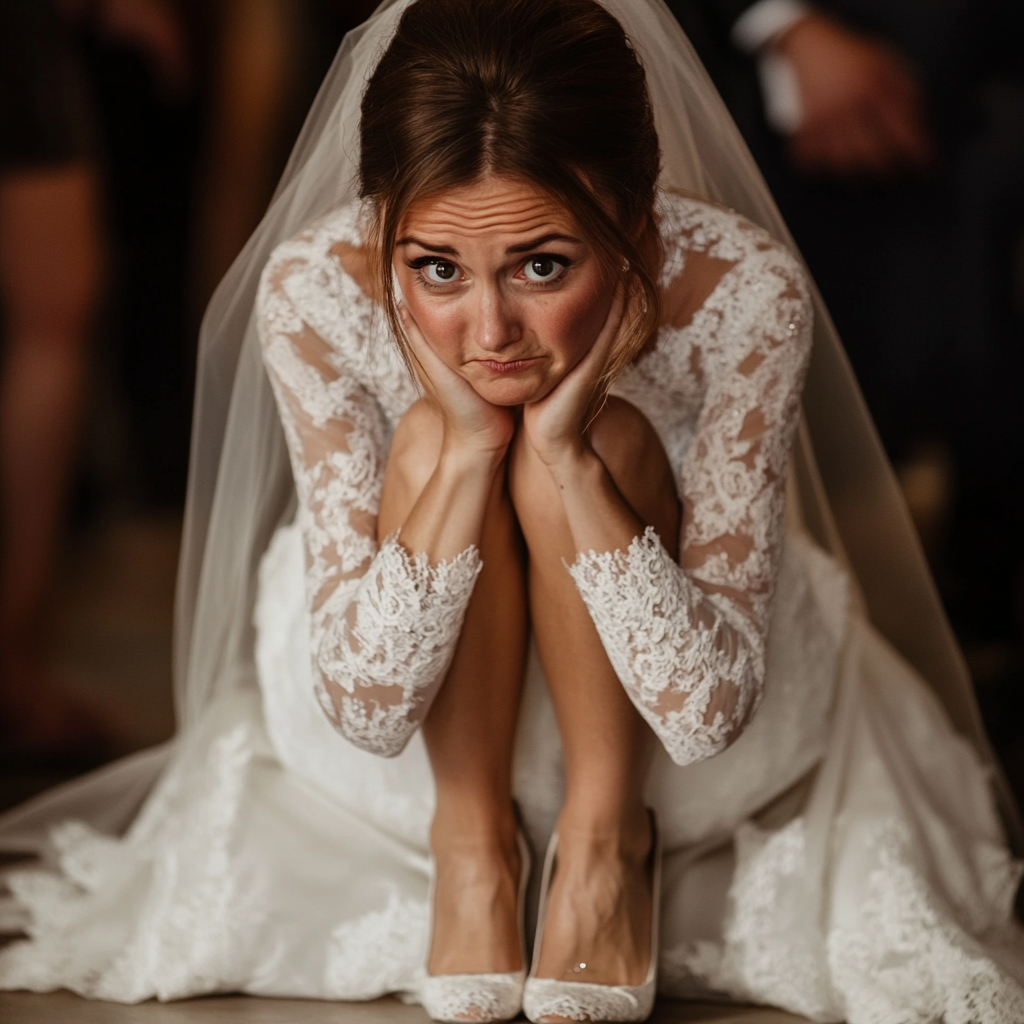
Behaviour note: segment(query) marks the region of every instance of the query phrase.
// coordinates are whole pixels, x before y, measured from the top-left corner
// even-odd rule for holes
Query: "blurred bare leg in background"
[[[96,179],[91,166],[80,164],[12,173],[0,178],[0,287],[4,316],[4,347],[0,383],[0,510],[3,526],[0,543],[0,718],[4,747],[9,751],[72,753],[98,743],[97,727],[86,712],[47,679],[39,647],[42,621],[61,535],[65,506],[80,435],[88,343],[100,288],[102,263]]]
[[[196,300],[201,309],[259,221],[276,184],[296,129],[293,97],[300,77],[303,5],[290,0],[220,0],[221,20],[203,180],[201,191],[194,273]]]
[[[194,264],[193,300],[201,310],[259,222],[275,188],[299,129],[343,36],[373,14],[378,0],[218,0],[219,16],[207,132],[204,174],[201,178]]]

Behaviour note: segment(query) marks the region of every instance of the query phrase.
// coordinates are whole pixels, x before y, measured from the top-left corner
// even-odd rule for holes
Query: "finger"
[[[822,163],[823,146],[822,141],[822,131],[816,126],[804,125],[797,129],[789,138],[787,148],[791,160],[799,170],[809,173],[819,169]]]
[[[923,114],[923,96],[921,86],[914,74],[897,57],[892,57],[879,68],[871,98],[874,115],[903,162],[919,165],[929,162],[932,155],[931,138]]]
[[[402,302],[398,307],[410,354],[421,386],[429,399],[436,404],[438,401],[437,389],[429,368],[433,367],[436,373],[439,360],[423,336],[411,313]]]
[[[423,349],[429,349],[416,322],[408,308],[404,303],[400,303],[398,307],[399,313],[409,346],[417,356]]]
[[[576,385],[585,383],[593,385],[600,379],[622,323],[625,307],[624,290],[621,281],[616,287],[609,310],[604,323],[592,346],[566,375],[559,384],[557,388],[564,391],[572,388]]]
[[[890,57],[877,69],[874,79],[878,93],[894,101],[913,106],[919,106],[921,102],[921,87],[917,79],[898,58]]]
[[[624,283],[620,280],[616,285],[606,319],[591,349],[581,362],[591,368],[597,368],[599,376],[610,358],[616,342],[620,338],[628,303]]]
[[[793,135],[790,145],[790,150],[794,161],[801,170],[810,173],[819,173],[842,174],[846,172],[848,158],[847,143],[841,131],[833,123],[819,123],[813,126],[803,128]]]

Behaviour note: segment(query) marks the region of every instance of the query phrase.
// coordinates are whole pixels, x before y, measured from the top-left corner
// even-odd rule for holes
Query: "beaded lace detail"
[[[581,555],[570,570],[597,628],[614,669],[636,707],[658,735],[674,762],[683,765],[702,760],[724,749],[746,721],[759,694],[764,672],[764,645],[760,634],[736,615],[730,623],[668,555],[652,527],[632,543],[627,553]]]
[[[650,530],[625,552],[581,555],[571,570],[622,683],[678,764],[713,755],[738,736],[758,703],[765,671],[765,639],[780,548],[786,467],[810,343],[810,306],[804,275],[789,251],[734,213],[691,199],[664,195],[658,209],[665,252],[666,321],[652,348],[626,373],[615,389],[651,418],[675,467],[684,508],[680,564],[673,563]],[[305,546],[315,676],[323,709],[349,740],[386,756],[399,752],[425,715],[451,660],[480,562],[472,549],[442,567],[408,556],[395,539],[376,546],[375,523],[391,431],[417,394],[377,308],[350,273],[361,238],[358,206],[344,208],[276,250],[264,275],[258,301],[260,336],[290,450]],[[696,314],[684,322],[674,291],[691,252],[718,262],[722,278]]]
[[[675,762],[682,765],[713,756],[738,737],[759,703],[765,675],[767,637],[780,554],[786,473],[811,338],[811,312],[805,276],[793,256],[759,229],[727,210],[665,196],[658,210],[667,259],[662,273],[666,320],[655,347],[627,371],[615,390],[643,410],[655,427],[676,470],[683,507],[679,565],[671,560],[651,529],[623,554],[581,554],[571,570],[620,680]],[[676,311],[673,288],[693,252],[727,269],[698,312],[686,323]]]
[[[359,746],[389,757],[400,753],[432,701],[448,669],[455,648],[450,637],[458,637],[480,563],[479,552],[472,547],[449,562],[431,566],[425,554],[410,556],[394,537],[383,544],[357,588],[345,614],[326,619],[318,645],[320,670],[331,696],[321,704],[344,734]]]

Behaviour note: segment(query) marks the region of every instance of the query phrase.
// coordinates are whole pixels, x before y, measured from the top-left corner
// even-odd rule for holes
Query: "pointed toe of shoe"
[[[526,982],[523,998],[523,1009],[528,1019],[536,1024],[555,1019],[589,1022],[645,1022],[654,1008],[655,984],[651,981],[639,986],[619,986],[581,983],[531,977]]]
[[[505,973],[426,976],[421,987],[421,1002],[431,1019],[451,1024],[485,1024],[491,1022],[511,1020],[518,1015],[522,1007],[525,971]]]

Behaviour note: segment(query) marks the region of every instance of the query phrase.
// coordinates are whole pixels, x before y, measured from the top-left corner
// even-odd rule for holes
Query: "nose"
[[[502,292],[501,288],[495,285],[481,287],[476,312],[475,339],[480,349],[492,353],[498,353],[521,339],[523,333],[515,305]]]

